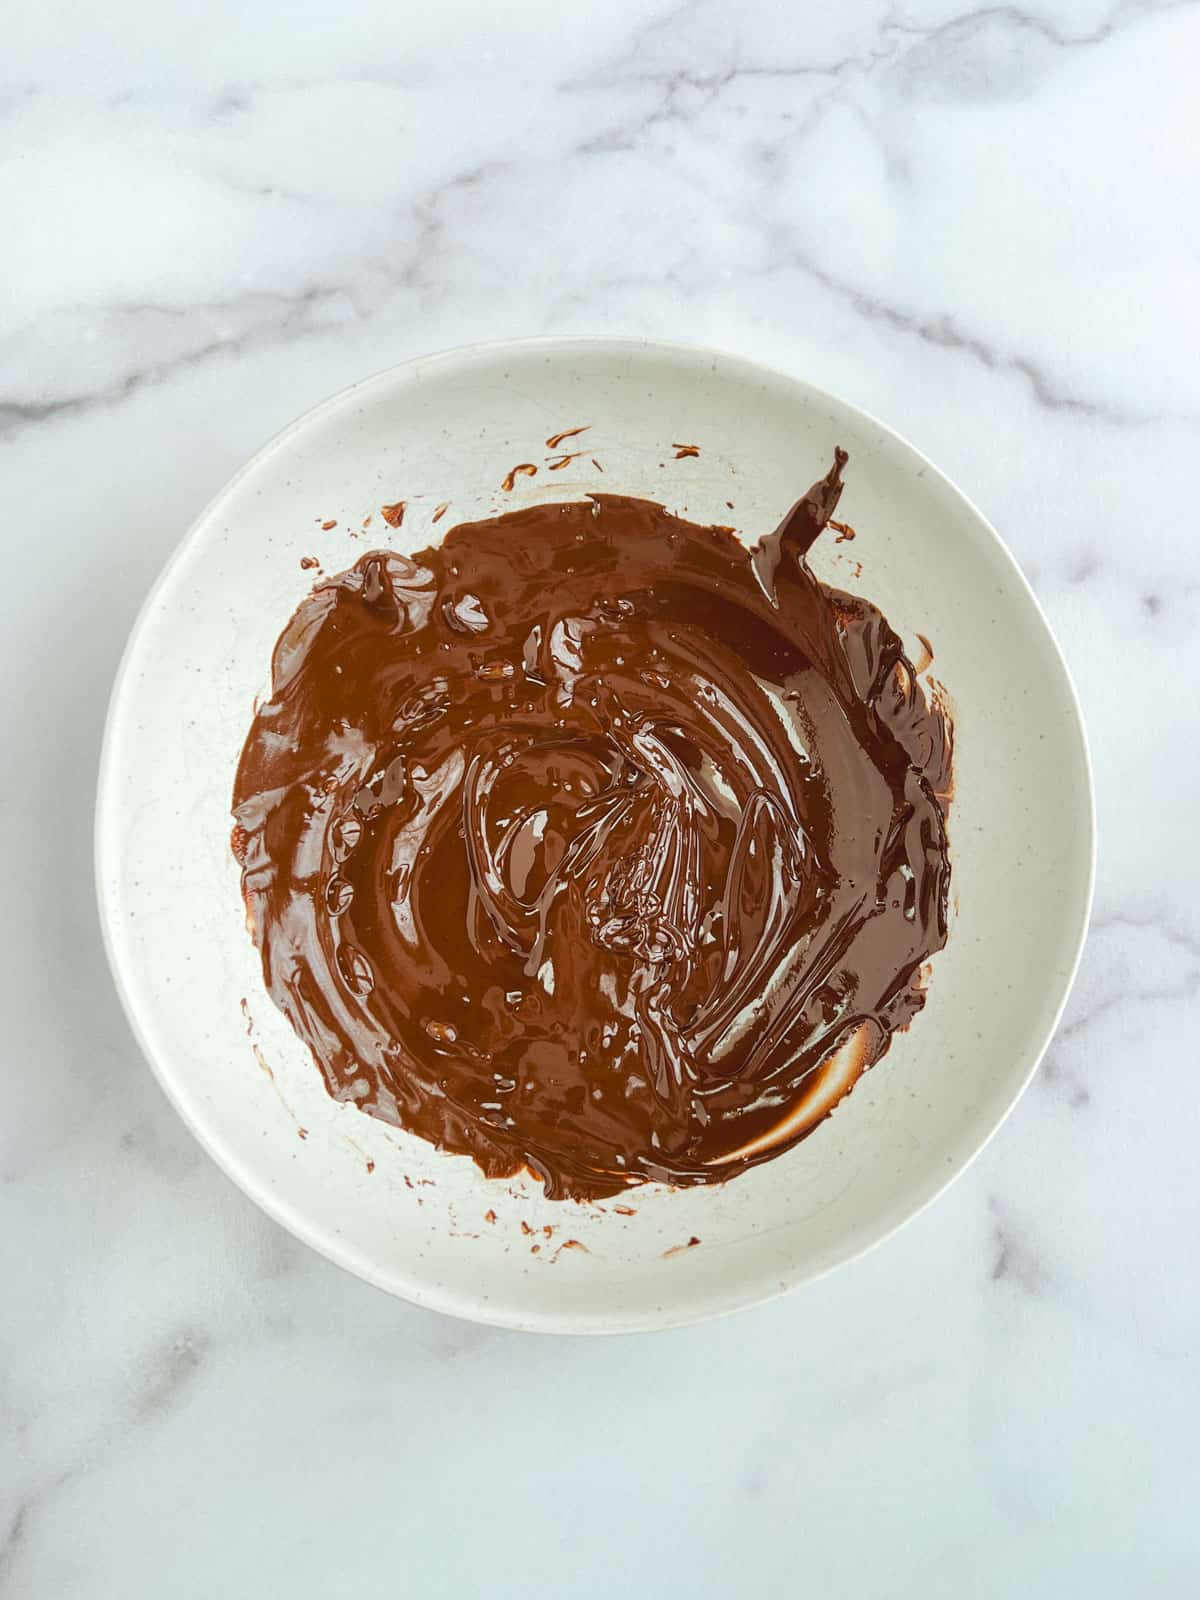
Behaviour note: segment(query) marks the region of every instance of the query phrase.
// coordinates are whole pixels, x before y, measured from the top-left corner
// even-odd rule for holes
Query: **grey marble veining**
[[[1194,109],[1200,6],[1072,0],[963,9],[960,0],[795,9],[760,0],[493,8],[468,0],[400,11],[362,0],[332,12],[221,0],[192,14],[122,0],[94,16],[15,0],[0,61],[0,491],[6,532],[0,732],[5,753],[4,1110],[0,1127],[0,1596],[29,1600],[365,1593],[610,1596],[617,1581],[668,1594],[1194,1596],[1200,1583],[1195,1432],[1200,1419],[1199,1147],[1200,881],[1195,846],[1200,580],[1194,477],[1200,453],[1200,160]],[[91,906],[90,820],[102,715],[126,631],[151,580],[198,509],[266,437],[314,401],[368,372],[442,345],[538,332],[648,333],[730,347],[822,383],[896,425],[960,482],[1009,539],[1061,638],[1085,704],[1096,769],[1101,855],[1094,927],[1071,1003],[1038,1079],[983,1157],[937,1205],[872,1256],[785,1300],[719,1324],[636,1340],[544,1342],[442,1320],[390,1301],[314,1257],[255,1211],[202,1156],[143,1067],[112,992]]]

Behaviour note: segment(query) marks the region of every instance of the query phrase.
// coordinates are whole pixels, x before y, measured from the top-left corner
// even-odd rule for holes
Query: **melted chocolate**
[[[839,500],[844,451],[830,472],[752,552],[726,530],[694,526],[645,501],[606,494],[459,526],[413,559],[378,550],[315,589],[293,617],[274,651],[272,696],[255,717],[236,776],[234,841],[267,989],[314,1055],[331,1095],[474,1160],[491,1177],[534,1171],[552,1197],[601,1198],[650,1179],[681,1185],[724,1181],[808,1134],[922,1005],[921,965],[946,942],[949,729],[877,608],[816,581],[804,558]]]

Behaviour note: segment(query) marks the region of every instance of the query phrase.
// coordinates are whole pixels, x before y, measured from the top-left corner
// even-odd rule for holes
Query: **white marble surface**
[[[0,500],[3,516],[3,1110],[0,1114],[0,1594],[28,1599],[402,1593],[409,1596],[790,1593],[827,1596],[1196,1595],[1200,1377],[1197,807],[1200,556],[1193,484],[1200,452],[1200,195],[1194,103],[1200,5],[1053,0],[964,11],[961,0],[564,5],[213,4],[184,11],[125,0],[94,10],[11,0],[0,62]],[[255,1211],[207,1161],[169,1110],[124,1026],[100,951],[91,888],[90,816],[102,713],[125,633],[153,576],[196,511],[268,434],[330,390],[411,354],[482,337],[553,331],[635,332],[708,341],[793,369],[892,421],[961,482],[1014,547],[1062,638],[1090,718],[1102,855],[1093,933],[1066,1021],[1034,1086],[982,1159],[931,1211],[873,1256],[786,1300],[716,1325],[629,1341],[544,1341],[459,1325],[390,1301],[310,1254]]]

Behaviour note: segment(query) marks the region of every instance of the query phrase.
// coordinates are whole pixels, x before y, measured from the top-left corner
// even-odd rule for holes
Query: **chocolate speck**
[[[584,425],[555,433],[545,440],[546,447],[551,450],[559,448],[564,440],[574,437],[588,430],[591,425]]]
[[[336,519],[330,519],[322,522],[321,525],[322,530],[328,531],[336,527],[337,523]]]
[[[501,487],[503,491],[510,492],[514,489],[517,476],[535,476],[538,469],[534,463],[521,463],[513,467],[503,481]]]
[[[662,1252],[662,1259],[667,1259],[683,1253],[699,1245],[701,1241],[699,1237],[693,1235],[684,1243]]]
[[[673,448],[675,451],[675,460],[700,456],[700,447],[690,444],[673,443]]]
[[[382,506],[379,511],[386,523],[393,528],[401,527],[403,521],[407,503],[401,500],[394,503]]]

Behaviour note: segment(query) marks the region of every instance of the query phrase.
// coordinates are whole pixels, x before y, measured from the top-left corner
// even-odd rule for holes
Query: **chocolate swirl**
[[[721,1181],[797,1142],[825,1116],[922,1005],[921,966],[946,940],[949,731],[878,609],[816,581],[805,555],[837,504],[845,456],[840,450],[832,470],[752,552],[727,529],[692,525],[647,502],[608,494],[459,526],[413,559],[379,550],[315,589],[293,617],[274,651],[272,697],[256,715],[236,774],[234,843],[267,988],[313,1054],[331,1095],[476,1161],[489,1177],[531,1169],[552,1197],[601,1198],[650,1179],[681,1185]]]

